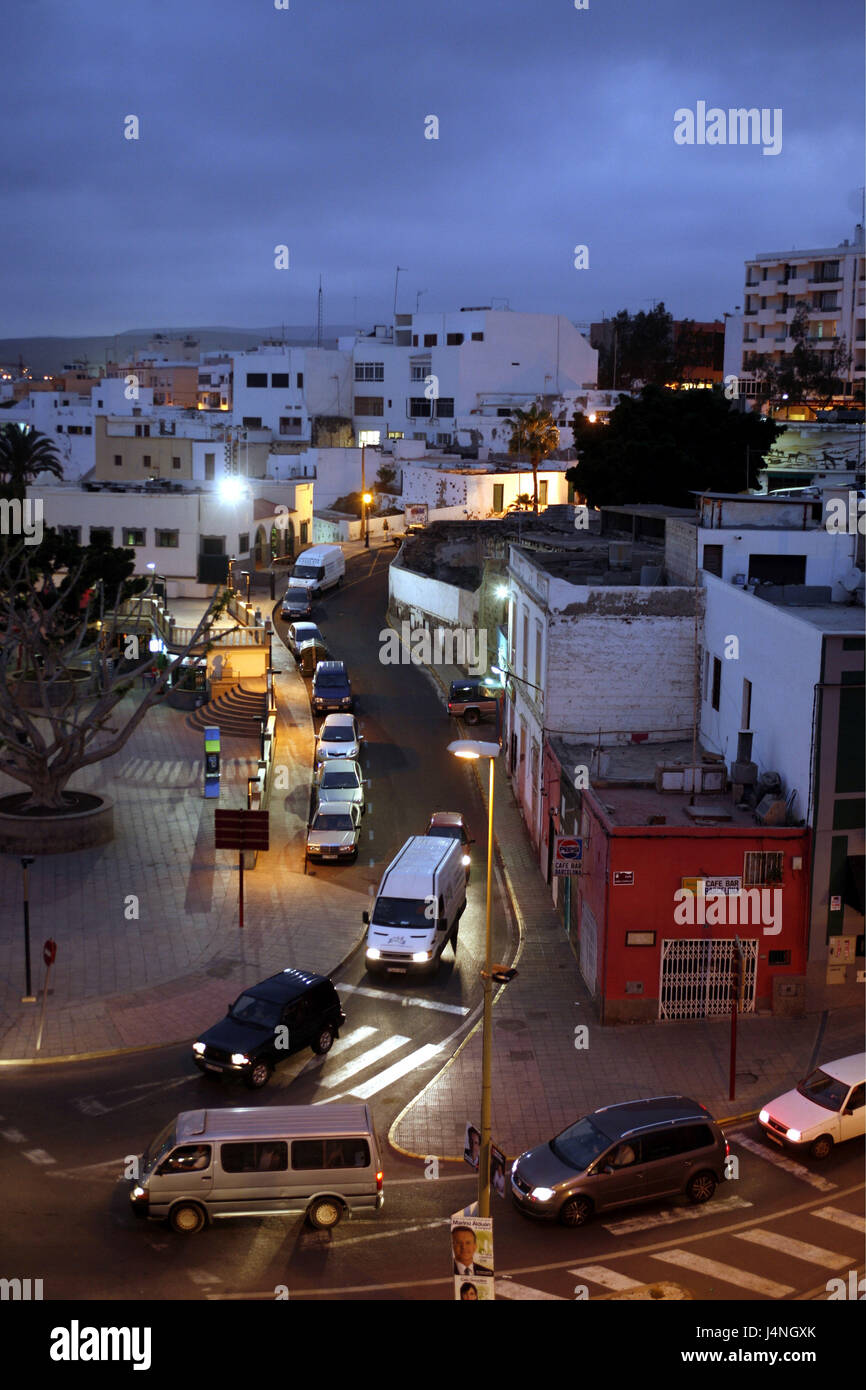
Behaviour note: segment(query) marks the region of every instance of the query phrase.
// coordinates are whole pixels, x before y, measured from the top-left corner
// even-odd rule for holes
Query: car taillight
[[[725,1153],[726,1159],[730,1154],[730,1144],[726,1139],[725,1144]]]
[[[376,1176],[377,1188],[377,1192],[381,1192],[383,1188],[383,1179],[384,1175],[382,1170],[378,1171]]]

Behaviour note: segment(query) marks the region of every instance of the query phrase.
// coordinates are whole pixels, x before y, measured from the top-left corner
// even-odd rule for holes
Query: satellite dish
[[[860,569],[854,567],[848,571],[846,575],[840,580],[841,585],[847,592],[852,593],[856,592],[859,588],[863,587],[866,576]]]

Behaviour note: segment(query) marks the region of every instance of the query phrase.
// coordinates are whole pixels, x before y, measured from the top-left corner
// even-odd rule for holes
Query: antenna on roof
[[[323,300],[322,277],[320,273],[319,283],[317,313],[316,336],[315,344],[317,348],[321,348],[322,342],[323,316]]]

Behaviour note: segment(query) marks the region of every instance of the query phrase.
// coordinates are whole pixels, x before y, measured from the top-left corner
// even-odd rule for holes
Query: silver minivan
[[[384,1203],[381,1157],[370,1111],[365,1104],[210,1109],[181,1112],[165,1127],[138,1161],[139,1178],[133,1179],[129,1198],[136,1215],[168,1222],[175,1231],[194,1234],[215,1219],[239,1216],[264,1216],[302,1212],[317,1229],[331,1229],[345,1216],[360,1210],[378,1211]]]

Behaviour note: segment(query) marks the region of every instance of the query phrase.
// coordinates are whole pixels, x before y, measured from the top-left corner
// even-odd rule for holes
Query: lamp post
[[[491,666],[490,670],[492,674],[501,678],[505,683],[506,692],[508,679],[515,680],[540,694],[543,700],[544,693],[543,689],[529,682],[523,678],[510,671],[507,667]],[[504,735],[504,717],[502,734]]]
[[[480,1147],[478,1189],[478,1215],[489,1218],[491,1197],[490,1184],[492,1028],[492,995],[493,977],[491,957],[492,862],[494,785],[494,761],[500,752],[499,744],[469,740],[458,740],[448,744],[448,751],[458,757],[470,760],[487,758],[489,763],[487,857],[485,937],[485,966],[482,972],[483,986],[481,1141]]]
[[[21,998],[21,1003],[35,1003],[36,999],[32,993],[30,947],[29,895],[28,880],[28,870],[34,861],[34,857],[21,857],[20,861],[23,872],[23,909],[24,931],[25,961],[26,995]]]
[[[369,517],[368,508],[372,501],[372,495],[368,492],[362,493],[363,515],[363,522],[364,540],[365,548],[369,548],[370,543],[369,538]]]

